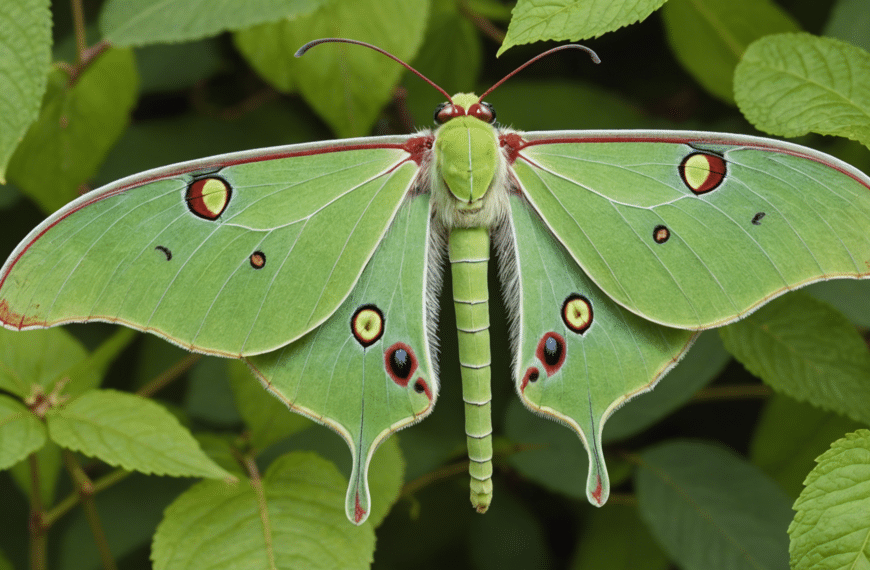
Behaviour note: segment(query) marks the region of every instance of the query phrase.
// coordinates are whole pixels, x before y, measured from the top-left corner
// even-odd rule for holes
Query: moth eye
[[[351,319],[351,331],[356,341],[365,348],[372,345],[380,339],[384,331],[384,318],[382,312],[374,305],[369,304],[361,306],[356,310]]]
[[[417,361],[412,349],[404,343],[398,342],[389,347],[385,353],[385,366],[387,372],[396,384],[406,388],[409,381],[416,370],[417,366]]]
[[[493,106],[487,102],[480,102],[472,105],[469,109],[467,114],[490,124],[494,123],[496,118],[496,114]]]
[[[536,352],[537,357],[544,367],[547,376],[551,376],[561,368],[565,361],[566,349],[565,339],[557,333],[553,332],[549,332],[543,336],[539,342]]]
[[[434,117],[435,124],[443,124],[452,119],[466,114],[465,109],[461,106],[446,102],[438,105],[435,110]]]

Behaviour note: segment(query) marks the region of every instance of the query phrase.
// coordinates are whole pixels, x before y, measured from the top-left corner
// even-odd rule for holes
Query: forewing
[[[521,133],[512,146],[513,172],[521,189],[549,227],[598,286],[619,303],[643,317],[670,326],[702,330],[732,322],[785,291],[819,280],[842,277],[862,278],[870,274],[870,177],[837,159],[800,146],[757,137],[693,132],[619,132]]]
[[[345,299],[412,186],[419,168],[406,148],[408,136],[291,146],[226,155],[149,171],[89,193],[48,218],[18,246],[0,272],[0,320],[8,328],[23,329],[94,320],[117,322],[157,334],[188,349],[228,356],[256,354],[275,349],[299,337],[325,320]]]
[[[649,390],[687,351],[694,337],[693,331],[664,327],[641,318],[615,303],[589,279],[521,197],[513,196],[511,200],[512,227],[506,228],[505,251],[499,256],[504,261],[503,274],[507,282],[516,364],[514,375],[518,394],[530,409],[568,425],[580,436],[590,457],[586,490],[589,501],[597,505],[603,504],[609,496],[609,482],[601,444],[603,424],[613,411],[634,395]]]
[[[379,444],[392,433],[419,420],[432,410],[438,388],[429,333],[435,329],[435,301],[440,278],[437,260],[432,260],[427,238],[430,214],[428,194],[412,199],[402,207],[389,231],[348,298],[322,326],[295,342],[274,352],[252,357],[247,360],[264,385],[292,409],[329,426],[346,440],[352,452],[352,472],[347,494],[346,511],[349,519],[359,525],[371,511],[367,477],[369,462]]]

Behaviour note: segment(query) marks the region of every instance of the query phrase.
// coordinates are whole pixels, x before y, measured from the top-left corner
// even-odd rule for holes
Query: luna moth
[[[6,328],[22,330],[93,320],[114,322],[156,334],[191,351],[246,360],[262,384],[291,408],[330,427],[346,440],[353,456],[345,509],[351,522],[362,524],[371,509],[366,471],[375,449],[391,434],[431,413],[439,391],[435,331],[444,264],[450,262],[462,377],[473,507],[484,513],[492,498],[490,359],[506,355],[504,347],[490,350],[487,269],[493,249],[509,313],[514,385],[525,406],[572,427],[589,452],[586,497],[600,507],[609,497],[609,482],[600,440],[605,420],[624,401],[651,388],[688,350],[699,331],[734,322],[786,291],[823,279],[867,277],[870,271],[870,178],[852,166],[810,148],[755,136],[657,130],[522,132],[498,126],[493,107],[471,92],[450,96],[438,87],[447,100],[435,112],[437,128],[408,135],[372,137],[285,146],[222,155],[154,169],[99,188],[68,204],[30,232],[0,269],[0,319]]]

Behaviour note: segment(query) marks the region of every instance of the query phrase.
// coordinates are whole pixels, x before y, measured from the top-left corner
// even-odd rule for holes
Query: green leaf
[[[712,331],[708,331],[701,334],[695,342],[686,357],[656,385],[652,391],[640,394],[630,400],[623,406],[614,412],[603,429],[603,441],[607,442],[622,439],[640,432],[657,422],[690,400],[693,394],[715,378],[727,364],[732,356],[725,350],[718,334]]]
[[[649,530],[678,566],[684,570],[708,570],[715,568],[734,570],[780,570],[787,567],[788,540],[784,532],[791,517],[791,500],[772,480],[755,467],[730,451],[701,442],[670,442],[646,450],[639,457],[640,464],[635,479],[639,511]]]
[[[371,498],[371,513],[366,522],[374,527],[379,526],[397,500],[404,482],[405,464],[398,441],[398,436],[393,436],[379,446],[373,457],[369,471],[369,479]]]
[[[239,462],[237,449],[239,445],[240,438],[234,434],[228,433],[196,432],[194,437],[202,450],[207,455],[221,467],[235,476],[242,479],[248,476]]]
[[[671,0],[665,6],[662,13],[669,42],[679,62],[708,92],[728,103],[734,103],[732,84],[734,69],[749,44],[760,37],[774,33],[799,31],[799,26],[790,16],[770,0]]]
[[[429,0],[356,0],[352,2],[331,2],[309,16],[273,24],[266,24],[237,32],[234,37],[236,45],[252,66],[277,89],[288,92],[297,89],[308,103],[339,137],[359,136],[368,134],[381,109],[388,100],[403,71],[402,67],[380,54],[359,46],[343,44],[320,46],[298,59],[293,57],[297,49],[310,40],[337,34],[372,43],[409,62],[422,44],[429,7]]]
[[[735,97],[742,113],[760,130],[786,137],[793,137],[812,132],[827,135],[844,136],[870,147],[870,53],[843,41],[804,34],[780,34],[761,39],[750,46],[735,72]]]
[[[39,473],[39,481],[41,497],[44,504],[53,504],[57,485],[62,469],[61,449],[51,440],[47,439],[44,445],[36,451]],[[32,475],[30,461],[21,461],[10,469],[10,474],[24,496],[29,497],[31,493]]]
[[[4,470],[14,465],[42,447],[46,441],[45,426],[29,409],[20,402],[8,396],[0,394],[0,470]]]
[[[798,402],[786,396],[775,394],[766,404],[752,438],[750,449],[750,459],[781,485],[795,499],[803,489],[803,481],[814,465],[815,458],[828,449],[831,442],[848,432],[858,429],[862,424],[833,413],[825,411],[805,403]]]
[[[806,487],[794,505],[796,514],[789,528],[791,564],[792,570],[856,570],[870,567],[870,492],[870,430],[861,429],[834,442],[830,449],[816,460],[818,464],[805,480]]]
[[[72,81],[68,73],[58,68],[51,72],[39,119],[30,128],[12,158],[8,172],[10,180],[29,196],[46,212],[54,211],[78,195],[79,187],[94,175],[111,147],[123,132],[136,99],[138,79],[131,51],[126,49],[110,49],[96,58],[76,80]]]
[[[308,570],[331,569],[368,569],[373,555],[375,537],[372,525],[367,524],[357,527],[347,522],[343,507],[346,482],[332,464],[312,453],[296,453],[284,455],[272,464],[262,480],[263,492],[262,502],[251,485],[244,481],[233,484],[209,481],[199,483],[183,494],[167,509],[154,537],[152,555],[155,570],[179,570],[213,568],[225,570],[270,568],[277,570],[304,568]]]
[[[77,395],[98,387],[101,383],[109,367],[124,349],[128,347],[132,341],[139,336],[136,331],[123,327],[117,327],[114,333],[85,358],[67,370],[64,375],[71,380],[64,388],[64,395]],[[46,360],[57,359],[53,345],[50,352],[44,355]]]
[[[842,279],[823,281],[810,285],[804,290],[817,298],[830,304],[845,315],[852,323],[865,328],[870,328],[870,283],[864,280]]]
[[[51,58],[51,17],[49,0],[1,0],[0,5],[0,37],[2,41],[0,52],[0,81],[4,85],[3,94],[0,98],[0,184],[6,184],[6,169],[11,156],[30,125],[38,117],[41,100],[47,84],[47,75]]]
[[[834,2],[833,7],[821,35],[832,37],[846,41],[866,51],[870,51],[870,35],[866,34],[870,26],[870,4],[863,0],[839,0]]]
[[[671,565],[640,519],[636,507],[622,504],[608,504],[606,508],[598,509],[590,512],[580,535],[579,544],[570,567],[575,570],[667,570]]]
[[[548,40],[574,41],[595,37],[645,19],[663,4],[666,0],[619,0],[607,2],[592,2],[581,0],[518,0],[513,12],[506,36],[497,56],[516,45]]]
[[[190,416],[214,425],[228,425],[238,424],[241,420],[228,379],[228,371],[227,366],[231,361],[227,359],[214,357],[205,357],[197,362],[190,372],[184,402],[184,408]]]
[[[748,370],[776,390],[801,401],[807,401],[819,407],[840,413],[865,424],[870,424],[870,390],[867,385],[867,379],[870,375],[870,353],[864,341],[845,317],[828,305],[803,292],[797,292],[774,300],[743,320],[719,329],[726,347]]]
[[[237,408],[245,423],[250,430],[251,442],[256,449],[263,450],[293,434],[311,426],[313,422],[304,416],[290,411],[284,403],[270,393],[252,374],[247,365],[238,360],[228,362],[230,385],[233,391]]]
[[[37,385],[43,393],[50,393],[58,381],[64,378],[70,379],[72,372],[80,369],[81,363],[87,361],[88,353],[79,341],[65,330],[59,328],[21,332],[15,332],[0,328],[0,388],[18,396],[22,399],[32,395]]]
[[[100,459],[109,464],[131,470],[160,475],[223,478],[231,476],[206,456],[193,438],[166,409],[154,402],[135,395],[109,390],[93,390],[73,399],[64,406],[52,409],[47,415],[50,438],[61,446]]]
[[[241,3],[236,0],[224,0],[217,2],[213,0],[109,0],[103,7],[100,18],[100,28],[106,40],[117,46],[136,46],[161,43],[185,42],[216,35],[225,31],[233,31],[260,24],[299,17],[310,13],[323,4],[323,0],[249,0]]]
[[[140,91],[144,93],[180,91],[180,90],[194,88],[198,82],[202,82],[221,71],[222,61],[220,57],[222,46],[217,38],[181,44],[157,44],[139,48],[134,51],[141,82]]]

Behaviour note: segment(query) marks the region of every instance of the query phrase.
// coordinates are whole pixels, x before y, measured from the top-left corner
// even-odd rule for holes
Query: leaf
[[[35,452],[38,464],[39,474],[39,482],[41,497],[44,504],[53,504],[57,485],[62,469],[61,449],[53,442],[47,439],[40,449]],[[9,470],[11,476],[24,496],[30,497],[32,478],[31,466],[29,461],[20,461]]]
[[[606,508],[598,509],[590,512],[581,533],[577,549],[570,567],[575,570],[665,570],[670,567],[669,562],[660,549],[640,519],[636,507],[619,504],[608,504]]]
[[[99,345],[93,352],[66,371],[63,377],[67,377],[71,380],[64,388],[64,395],[77,395],[89,390],[96,388],[101,384],[109,367],[124,349],[128,347],[132,341],[139,337],[136,331],[123,327],[117,327],[114,333]],[[44,355],[44,360],[57,359],[54,346],[51,346],[51,352]]]
[[[689,401],[694,393],[718,376],[730,359],[730,354],[726,352],[718,335],[712,331],[702,333],[695,342],[687,355],[677,366],[661,379],[652,391],[640,394],[630,400],[609,418],[602,433],[604,442],[619,440],[643,431]]]
[[[40,103],[47,84],[47,74],[51,58],[51,23],[50,2],[46,0],[1,0],[0,5],[0,36],[2,43],[0,50],[0,81],[5,86],[0,101],[0,184],[5,184],[7,165],[15,149],[30,125],[39,115]]]
[[[190,372],[184,402],[184,408],[191,417],[202,420],[209,424],[230,426],[241,421],[229,383],[227,366],[231,360],[213,357],[205,357],[197,362]]]
[[[816,459],[817,465],[805,480],[806,487],[794,505],[796,514],[789,528],[791,564],[793,570],[850,570],[870,567],[870,492],[870,430],[860,429],[834,442],[829,450]]]
[[[807,401],[826,410],[831,410],[870,425],[870,391],[867,386],[867,379],[870,375],[870,353],[864,341],[845,317],[826,304],[803,292],[797,292],[772,301],[745,319],[720,329],[726,348],[752,373],[776,390],[801,401]]]
[[[62,407],[52,409],[47,415],[50,438],[63,447],[100,459],[109,464],[131,470],[160,475],[217,478],[232,477],[203,453],[194,439],[165,408],[154,402],[135,395],[109,390],[92,390],[72,400]]]
[[[72,84],[68,73],[60,69],[51,71],[39,119],[30,128],[12,158],[8,173],[10,180],[35,201],[46,212],[54,211],[78,195],[78,188],[94,175],[110,148],[123,132],[136,99],[138,80],[131,51],[123,49],[110,49],[96,58]]]
[[[841,39],[870,52],[870,38],[866,32],[870,25],[870,5],[863,0],[839,0],[834,3],[827,21],[821,35]]]
[[[18,396],[23,399],[31,395],[37,385],[43,393],[50,393],[58,380],[69,377],[72,370],[77,370],[81,364],[88,360],[88,353],[79,341],[64,329],[55,329],[15,332],[0,328],[0,388]]]
[[[665,6],[662,13],[668,40],[678,61],[708,92],[726,102],[733,103],[734,99],[732,84],[734,69],[749,44],[760,37],[774,33],[799,31],[799,26],[790,16],[770,0],[670,0]]]
[[[844,136],[870,147],[870,54],[855,46],[835,39],[815,37],[809,34],[779,34],[758,40],[749,47],[735,72],[735,97],[742,113],[760,130],[786,137],[793,137],[812,132],[827,135]]]
[[[117,46],[135,46],[162,43],[186,42],[216,35],[222,32],[237,30],[264,23],[295,18],[310,13],[323,4],[323,0],[249,0],[245,2],[233,0],[117,0],[109,0],[103,7],[100,17],[100,28],[106,40]]]
[[[422,44],[429,7],[429,0],[356,0],[352,2],[331,2],[309,16],[273,24],[266,24],[237,32],[234,36],[236,46],[252,66],[277,89],[287,92],[297,89],[307,102],[339,137],[359,136],[368,134],[380,110],[388,100],[403,71],[402,67],[382,55],[359,46],[343,44],[320,46],[299,59],[292,57],[297,49],[310,40],[337,35],[336,29],[344,36],[372,43],[409,62]]]
[[[828,303],[841,312],[854,324],[866,328],[870,327],[870,283],[864,280],[842,279],[835,279],[811,284],[804,290],[818,299]]]
[[[754,432],[750,448],[751,461],[776,480],[795,499],[803,489],[803,481],[814,465],[815,458],[828,449],[831,442],[846,433],[858,429],[861,424],[834,413],[822,410],[806,403],[798,402],[784,395],[775,394],[766,404]]]
[[[313,422],[301,415],[289,410],[285,404],[266,390],[263,386],[252,374],[249,368],[241,361],[235,360],[229,362],[229,379],[239,413],[250,430],[251,443],[257,450],[263,450],[293,434],[310,427]]]
[[[4,470],[14,465],[42,447],[46,441],[45,426],[29,409],[20,402],[8,396],[0,394],[0,470]]]
[[[358,527],[347,523],[343,507],[346,482],[332,464],[312,453],[295,452],[282,456],[271,465],[262,480],[263,502],[247,482],[232,484],[210,481],[201,482],[183,494],[167,509],[154,537],[152,555],[155,570],[178,570],[212,568],[227,570],[258,568],[279,570],[301,568],[308,570],[331,569],[368,569],[374,548],[374,527],[368,524]]]
[[[791,500],[774,482],[755,467],[728,450],[698,442],[670,442],[647,449],[639,457],[640,464],[635,480],[640,515],[659,543],[682,570],[708,570],[712,568],[726,568],[730,570],[779,570],[786,568],[788,543],[784,531],[791,517]]]
[[[222,62],[220,56],[222,48],[218,39],[208,39],[184,44],[155,44],[134,50],[140,78],[140,91],[144,94],[158,92],[170,92],[195,88],[197,83],[206,81],[210,76],[218,74],[221,70]]]
[[[507,33],[502,45],[497,53],[497,57],[513,46],[547,40],[573,41],[600,36],[603,34],[643,20],[665,3],[665,0],[600,0],[596,1],[582,0],[519,0],[513,10]]]

